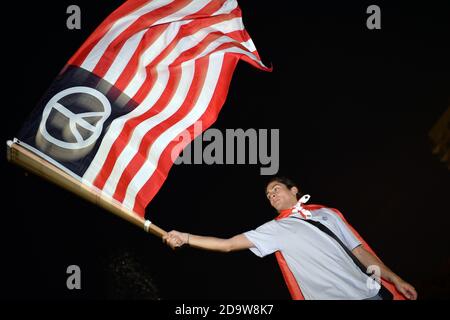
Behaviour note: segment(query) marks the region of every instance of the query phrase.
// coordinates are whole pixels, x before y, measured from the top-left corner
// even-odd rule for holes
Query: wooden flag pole
[[[108,198],[95,189],[83,184],[79,181],[59,168],[40,157],[19,144],[8,140],[7,157],[8,161],[20,166],[33,173],[83,198],[132,223],[148,232],[160,237],[164,236],[167,232],[130,210],[125,208],[118,202]]]

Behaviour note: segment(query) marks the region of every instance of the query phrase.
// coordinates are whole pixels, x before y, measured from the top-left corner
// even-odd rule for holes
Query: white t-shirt
[[[249,249],[258,256],[263,257],[277,251],[282,253],[289,268],[295,277],[305,299],[340,299],[345,300],[370,298],[378,294],[378,289],[368,284],[369,276],[361,271],[337,241],[316,227],[300,219],[300,215],[297,213],[283,219],[270,221],[251,231],[243,233],[255,246]],[[312,220],[318,221],[329,229],[351,250],[361,244],[341,219],[329,209],[323,208],[312,212]]]

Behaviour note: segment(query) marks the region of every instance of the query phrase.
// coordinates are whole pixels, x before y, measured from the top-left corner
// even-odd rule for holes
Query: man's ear
[[[299,191],[297,187],[296,188],[295,186],[290,189],[290,190],[293,195],[296,196]]]

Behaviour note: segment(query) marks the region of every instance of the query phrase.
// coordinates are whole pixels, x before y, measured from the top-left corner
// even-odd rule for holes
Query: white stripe
[[[128,64],[134,53],[138,47],[147,30],[144,30],[134,35],[129,39],[125,43],[111,65],[107,72],[103,78],[105,80],[112,84],[114,84],[120,76],[123,71]]]
[[[147,160],[138,172],[133,178],[127,189],[126,195],[123,202],[125,206],[134,207],[136,195],[152,175],[155,170],[162,152],[171,141],[180,133],[197,121],[205,111],[211,100],[218,81],[223,62],[224,52],[219,51],[210,55],[209,58],[209,65],[203,88],[193,109],[185,117],[163,133],[154,143],[151,148]]]
[[[167,65],[165,68],[165,72],[160,72],[158,75],[158,81],[157,81],[149,94],[139,106],[129,113],[112,121],[107,133],[101,143],[100,147],[83,178],[87,181],[93,182],[101,169],[113,144],[116,140],[122,130],[124,125],[127,120],[141,115],[151,108],[165,89],[168,79]],[[169,55],[161,63],[169,64],[175,60],[176,56]],[[239,18],[226,22],[239,22],[235,28],[239,29],[243,29],[242,20]],[[190,45],[196,45],[201,39],[196,39],[198,40]],[[198,37],[198,35],[194,35],[190,37],[193,38]],[[221,23],[216,24],[216,28]],[[183,45],[178,42],[178,46]],[[160,38],[165,39],[162,35]],[[157,68],[158,73],[160,68]],[[179,49],[175,51],[181,51]]]
[[[179,20],[187,16],[195,13],[199,11],[207,5],[212,1],[215,1],[213,0],[193,0],[193,1],[178,11],[168,16],[162,18],[153,24],[153,26],[159,25],[162,24],[171,23]]]
[[[252,40],[253,39],[249,39],[248,41],[240,43],[245,47],[251,52],[255,52],[256,50],[256,48]]]
[[[195,123],[204,113],[210,102],[216,86],[221,69],[224,53],[240,53],[246,55],[254,60],[257,59],[253,54],[238,48],[234,47],[212,53],[209,57],[209,65],[208,70],[202,91],[196,104],[186,116],[163,133],[154,142],[148,154],[147,160],[130,182],[123,203],[128,207],[133,208],[134,206],[136,195],[152,175],[155,170],[161,155],[169,143],[185,130]]]
[[[143,138],[147,132],[168,118],[177,111],[183,102],[172,104],[173,99],[178,101],[177,92],[172,99],[162,112],[140,123],[134,130],[128,143],[116,161],[114,168],[110,175],[104,188],[104,191],[113,194],[117,184],[128,164],[136,154]],[[162,79],[158,79],[157,84],[164,83],[164,87],[161,86],[159,90],[153,91],[148,97],[148,101],[144,100],[141,105],[153,105],[156,101],[156,97],[159,99],[162,93],[160,89],[165,90],[168,80],[169,74],[167,65],[174,61],[181,53],[197,45],[208,33],[207,29],[202,30],[191,36],[183,38],[176,47],[161,63],[157,68],[158,74],[161,74]],[[228,42],[234,42],[235,40],[227,36],[223,36],[211,43],[204,49],[200,55],[189,61],[194,64],[194,60],[206,55],[211,52],[222,44]],[[223,27],[228,33],[235,30],[228,24],[220,23],[219,29]],[[236,28],[240,28],[244,26],[237,24],[232,24]],[[185,85],[188,89],[190,84],[181,83],[178,85]]]
[[[217,11],[211,16],[215,16],[224,14],[228,14],[234,10],[236,7],[237,9],[238,4],[236,0],[227,0],[218,11]]]
[[[139,89],[144,83],[147,77],[146,66],[150,65],[153,60],[161,54],[168,44],[170,44],[177,35],[181,26],[188,23],[193,20],[188,20],[186,21],[176,22],[171,24],[165,32],[161,34],[158,38],[141,56],[139,60],[138,70],[131,81],[128,84],[124,91],[124,93],[130,97],[133,97],[137,93]]]
[[[91,71],[94,69],[108,47],[117,37],[137,20],[142,16],[148,13],[164,6],[172,2],[174,0],[161,0],[157,1],[152,1],[147,4],[141,8],[117,20],[102,39],[96,44],[84,61],[81,65],[81,68]]]

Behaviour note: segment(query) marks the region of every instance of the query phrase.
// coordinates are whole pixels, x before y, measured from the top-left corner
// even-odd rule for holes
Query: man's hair
[[[273,182],[277,182],[285,185],[289,190],[294,187],[295,187],[299,190],[298,191],[296,195],[297,200],[299,200],[303,195],[299,188],[297,184],[290,179],[285,177],[279,176],[274,176],[267,182],[265,188],[265,192],[267,192],[267,187],[269,184]]]

